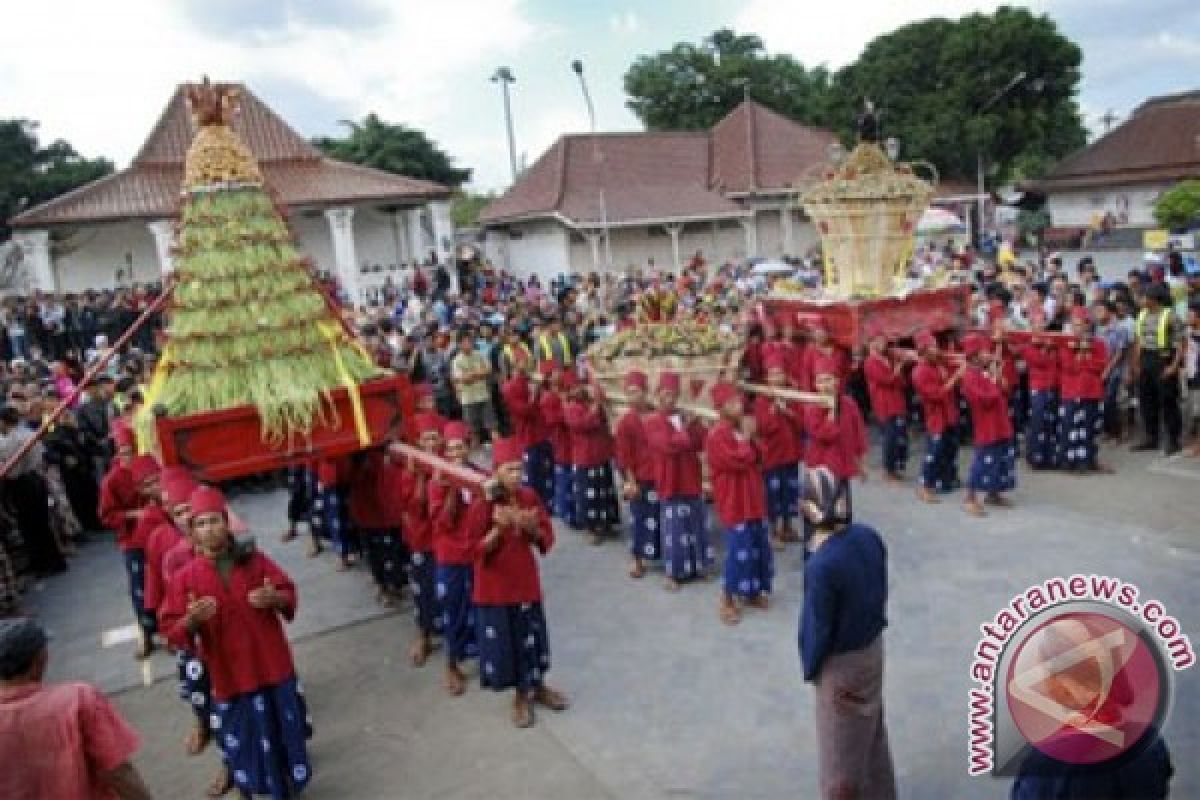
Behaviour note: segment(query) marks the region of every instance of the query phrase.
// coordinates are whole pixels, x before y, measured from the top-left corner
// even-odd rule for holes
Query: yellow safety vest
[[[538,343],[543,355],[541,360],[553,360],[554,356],[553,350],[546,334],[539,335]],[[566,359],[568,363],[572,361],[572,356],[569,341],[565,333],[560,332],[558,335],[558,340]]]
[[[1160,311],[1157,329],[1156,344],[1156,350],[1166,350],[1170,346],[1168,340],[1171,310],[1163,307]],[[1145,344],[1145,324],[1149,314],[1148,309],[1144,309],[1139,312],[1136,322],[1136,330],[1139,343]]]
[[[522,341],[519,345],[520,356],[514,351],[511,345],[504,345],[503,352],[505,358],[509,364],[515,366],[528,361],[532,361],[532,354],[527,346]]]

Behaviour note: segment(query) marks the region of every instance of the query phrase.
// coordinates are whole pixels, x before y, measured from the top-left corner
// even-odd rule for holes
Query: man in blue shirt
[[[820,797],[893,798],[897,795],[883,708],[883,630],[886,624],[887,572],[886,548],[879,534],[868,526],[853,523],[848,494],[827,468],[808,470],[802,511],[813,526],[812,554],[804,566],[804,595],[799,634],[799,647],[805,680],[813,683],[816,690],[816,716]]]

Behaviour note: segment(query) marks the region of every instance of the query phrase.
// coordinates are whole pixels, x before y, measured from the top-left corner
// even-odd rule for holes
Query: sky
[[[789,53],[808,67],[823,63],[833,70],[853,61],[872,38],[913,20],[992,10],[1001,3],[970,0],[843,0],[837,3],[787,0],[323,0],[42,0],[5,4],[5,44],[0,49],[0,116],[38,120],[43,139],[65,138],[86,156],[107,156],[123,167],[133,157],[178,83],[200,77],[243,82],[305,137],[339,133],[341,120],[358,119],[373,110],[384,119],[421,129],[475,175],[469,189],[504,189],[511,180],[499,85],[488,80],[498,65],[513,69],[512,108],[518,159],[532,163],[561,134],[589,130],[588,114],[570,61],[582,60],[601,130],[637,130],[641,126],[624,105],[622,74],[637,56],[665,50],[680,40],[697,42],[720,26],[760,35],[771,53]],[[1049,14],[1085,54],[1080,102],[1089,129],[1102,132],[1105,111],[1125,116],[1148,96],[1200,88],[1200,4],[1194,0],[1036,0],[1011,3]]]

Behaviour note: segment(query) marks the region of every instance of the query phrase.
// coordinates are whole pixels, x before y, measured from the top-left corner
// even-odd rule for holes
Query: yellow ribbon
[[[371,438],[358,386],[349,373],[342,359],[338,346],[341,328],[332,323],[320,322],[318,326],[322,334],[329,342],[339,377],[348,394],[360,447],[370,447]],[[358,342],[352,342],[366,356],[366,352]]]
[[[134,420],[134,429],[138,453],[156,452],[156,446],[153,409],[165,385],[172,358],[171,346],[169,342],[164,347],[150,382],[143,393],[144,404]]]

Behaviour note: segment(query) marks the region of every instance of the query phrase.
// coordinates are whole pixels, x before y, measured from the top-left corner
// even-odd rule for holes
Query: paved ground
[[[614,545],[595,549],[569,533],[543,565],[556,685],[570,693],[575,706],[563,715],[541,715],[534,730],[515,732],[507,723],[507,698],[473,689],[454,701],[441,694],[438,662],[416,671],[403,660],[411,625],[406,615],[378,613],[362,572],[336,573],[331,559],[306,560],[299,542],[282,547],[274,535],[283,512],[283,493],[242,495],[236,506],[301,586],[301,613],[292,629],[299,672],[304,680],[318,731],[311,747],[317,776],[307,796],[315,798],[774,798],[815,796],[815,760],[811,690],[800,680],[795,642],[800,586],[798,553],[783,554],[773,608],[729,630],[715,620],[715,585],[690,586],[676,596],[663,592],[656,577],[634,583],[624,576],[624,552]],[[955,505],[922,506],[907,491],[872,483],[857,490],[856,513],[886,535],[891,555],[890,625],[887,634],[887,708],[902,798],[1005,798],[1007,785],[966,777],[965,716],[969,658],[981,624],[1025,586],[1058,574],[1096,572],[1134,581],[1178,616],[1194,644],[1200,644],[1200,537],[1196,520],[1200,462],[1114,453],[1119,476],[1088,478],[1022,473],[1017,508],[973,521]],[[129,657],[130,643],[101,648],[101,631],[129,624],[116,556],[106,546],[88,547],[67,579],[47,585],[35,600],[54,632],[54,675],[100,681],[146,738],[138,763],[160,797],[196,798],[216,763],[212,754],[188,760],[180,747],[190,719],[170,680],[142,686],[145,676]],[[1200,668],[1178,674],[1176,704],[1166,732],[1177,766],[1173,797],[1200,797],[1200,768],[1192,756],[1200,747]],[[154,675],[170,671],[164,657]]]

